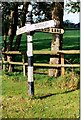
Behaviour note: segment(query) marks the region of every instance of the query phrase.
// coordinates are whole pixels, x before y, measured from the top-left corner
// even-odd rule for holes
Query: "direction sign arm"
[[[34,24],[26,24],[24,27],[20,28],[16,31],[16,35],[19,35],[26,32],[28,33],[29,32],[41,29],[43,29],[51,27],[56,27],[57,23],[57,21],[55,20],[48,20],[50,21],[41,22]]]
[[[34,24],[31,24],[30,28],[30,32],[31,31],[42,29],[43,29],[51,27],[55,27],[56,25],[56,21],[54,20],[51,20],[47,21]]]

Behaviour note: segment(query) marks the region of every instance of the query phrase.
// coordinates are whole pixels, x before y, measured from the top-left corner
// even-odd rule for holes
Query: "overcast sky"
[[[64,10],[64,18],[63,16],[64,22],[66,20],[70,20],[70,22],[77,23],[79,23],[80,19],[79,21],[79,13],[69,13],[68,15],[67,11]],[[68,0],[64,0],[65,5],[66,3],[67,1],[68,3]],[[76,2],[76,0],[73,1]]]
[[[63,19],[65,21],[66,20],[70,20],[70,22],[77,23],[79,23],[79,13],[73,13],[75,14],[69,13],[68,15],[65,11]]]

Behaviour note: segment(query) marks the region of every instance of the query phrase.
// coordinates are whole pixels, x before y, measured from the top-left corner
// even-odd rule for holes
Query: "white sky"
[[[70,20],[70,22],[77,23],[79,23],[80,19],[79,21],[79,13],[70,13],[68,14],[64,9],[64,15],[63,20],[65,21],[66,20]],[[65,3],[69,1],[68,0],[64,0],[65,4],[67,4]],[[75,2],[76,0],[73,1]]]

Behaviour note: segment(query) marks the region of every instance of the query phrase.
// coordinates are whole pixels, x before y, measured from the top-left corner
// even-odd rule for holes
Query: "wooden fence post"
[[[65,65],[64,64],[64,54],[61,54],[61,65]],[[62,66],[61,69],[61,75],[63,76],[65,73],[65,68]]]
[[[12,65],[10,64],[8,64],[8,72],[12,72]],[[8,55],[7,58],[7,62],[11,62],[12,57]]]
[[[23,66],[23,75],[26,76],[26,71],[25,60],[25,54],[22,54],[22,58]]]
[[[52,53],[54,50],[55,55],[50,58],[50,64],[57,64],[58,66],[59,62],[59,57],[57,53],[59,51],[60,41],[60,36],[58,34],[54,34],[54,40],[52,41],[51,48]],[[57,77],[58,73],[58,68],[53,68],[55,69],[49,69],[49,76],[52,76]]]
[[[2,68],[4,72],[6,69],[6,65],[4,63],[5,59],[3,54],[2,57]]]

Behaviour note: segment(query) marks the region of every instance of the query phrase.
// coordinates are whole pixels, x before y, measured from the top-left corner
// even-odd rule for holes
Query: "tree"
[[[27,7],[29,3],[25,2],[26,3],[14,2],[8,2],[10,3],[6,2],[3,2],[2,5],[2,18],[3,28],[2,32],[3,30],[4,40],[4,47],[3,51],[7,51],[5,50],[9,51],[13,50],[12,47],[14,38],[16,34],[17,27],[19,24],[19,27],[21,27],[25,25],[26,17]],[[19,44],[21,39],[21,35],[19,36],[17,36],[16,41],[15,50],[18,50],[20,44]],[[20,14],[20,19],[17,18],[19,18],[18,16],[20,12],[18,12],[18,5],[19,7],[22,3],[23,7],[22,12],[24,13]],[[13,58],[11,56],[7,56],[7,60],[9,61]],[[9,71],[13,70],[12,69],[11,65],[9,65]],[[7,37],[8,39],[8,44],[6,41]],[[7,36],[8,34],[8,38]]]
[[[9,8],[10,13],[9,16],[9,23],[8,36],[8,40],[7,51],[12,51],[12,49],[13,41],[16,33],[18,18],[18,4],[14,2],[12,3],[11,1]],[[12,58],[13,57],[8,55],[7,57],[7,61],[10,62]],[[12,67],[10,64],[8,67],[8,71],[12,71]]]
[[[64,6],[64,2],[56,2],[52,4],[53,8],[52,6],[52,19],[54,19],[58,21],[58,23],[56,27],[59,28],[63,28],[62,24],[63,26],[63,14]],[[51,51],[55,51],[53,52],[55,53],[58,54],[57,53],[59,50],[60,49],[61,51],[62,47],[63,35],[55,34],[54,35],[51,45]],[[52,57],[50,59],[50,64],[59,64],[60,62],[60,57],[58,55],[56,55]],[[55,68],[56,69],[50,69],[49,72],[49,76],[53,76],[57,77],[59,73],[59,70]]]
[[[80,2],[77,2],[69,1],[66,5],[68,12],[68,13],[73,12],[71,13],[80,12]]]
[[[2,3],[3,13],[2,11],[3,15],[3,35],[6,35],[6,37],[4,37],[4,42],[4,46],[5,50],[9,51],[13,50],[12,46],[13,44],[14,37],[16,33],[17,26],[22,27],[25,25],[27,18],[26,19],[27,14],[27,10],[29,3],[30,2],[20,2],[22,3],[16,2],[7,2],[3,3],[5,2]],[[32,17],[33,22],[37,22],[44,20],[55,19],[59,21],[59,25],[58,23],[57,27],[62,27],[63,15],[63,4],[58,2],[54,3],[56,2],[42,2],[34,3],[36,2],[31,2],[32,6],[33,5]],[[14,50],[18,50],[20,45],[21,37],[23,35],[18,35],[20,36],[16,36],[16,41],[15,43]],[[21,10],[19,10],[19,6],[23,5],[21,6],[23,6]],[[5,39],[8,38],[8,45],[5,41],[6,41]],[[12,56],[8,56],[9,62],[11,58],[11,57]],[[34,18],[36,15],[37,19],[34,21]],[[56,37],[53,39],[56,39],[58,35],[53,35]],[[7,24],[7,27],[5,27],[5,24]],[[54,43],[54,42],[55,41],[51,42]],[[7,36],[8,34],[8,37]],[[60,39],[60,36],[59,37]]]
[[[19,19],[20,17],[19,23],[19,27],[23,27],[25,25],[26,19],[27,10],[29,3],[30,2],[24,2],[23,5],[23,7],[20,14]],[[16,40],[14,48],[14,50],[17,50],[15,51],[19,50],[19,48],[21,40],[22,35],[18,35],[17,37],[16,35]]]
[[[4,37],[3,36],[4,46],[3,51],[6,51],[7,47],[7,43],[6,42],[8,33],[9,25],[9,13],[10,15],[9,4],[7,2],[3,2],[2,5],[2,34]]]

